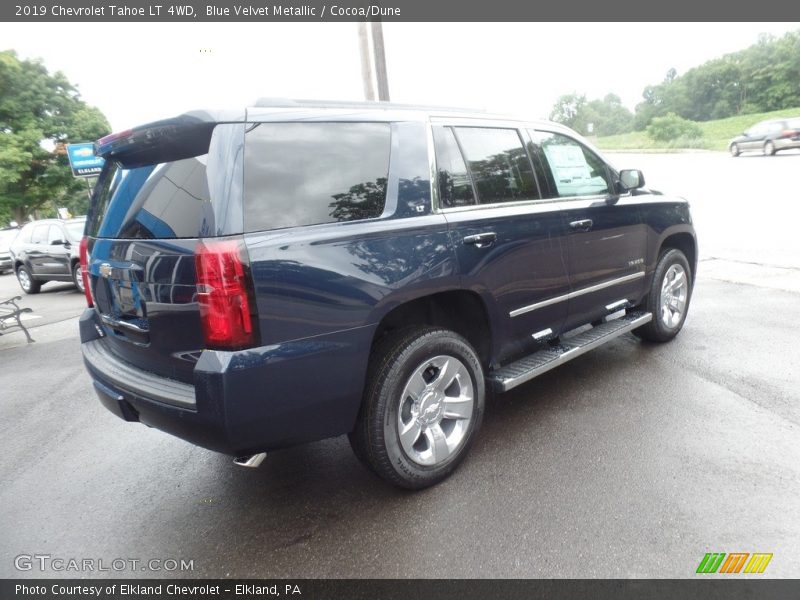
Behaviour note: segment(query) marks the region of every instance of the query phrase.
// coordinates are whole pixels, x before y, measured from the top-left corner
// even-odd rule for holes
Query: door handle
[[[473,245],[480,248],[491,246],[495,241],[497,236],[495,232],[487,232],[479,234],[469,235],[463,238],[463,243],[467,245]]]
[[[593,222],[591,219],[584,219],[575,221],[569,223],[570,229],[577,231],[588,231],[592,228]]]

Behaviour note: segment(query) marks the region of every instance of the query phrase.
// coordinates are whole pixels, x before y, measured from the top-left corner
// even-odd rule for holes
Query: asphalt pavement
[[[726,189],[708,189],[692,199],[703,257],[686,327],[677,339],[666,345],[644,344],[628,334],[488,403],[481,434],[464,464],[447,482],[417,493],[395,490],[363,469],[342,437],[272,453],[256,471],[234,467],[229,459],[137,424],[124,423],[99,405],[81,363],[75,324],[84,299],[70,287],[53,284],[54,292],[24,299],[43,317],[31,331],[37,342],[29,345],[17,334],[0,337],[0,532],[0,577],[115,576],[161,576],[167,573],[128,568],[101,572],[17,571],[14,557],[38,554],[95,561],[169,559],[193,561],[193,570],[169,572],[175,577],[691,577],[706,552],[773,552],[768,576],[800,576],[800,359],[796,339],[800,310],[797,259],[789,227],[761,228],[771,215],[797,216],[796,195],[782,187],[750,201],[747,185]],[[745,169],[767,169],[769,185],[786,186],[800,164],[800,158],[736,159],[710,153],[613,157],[618,166],[640,166],[651,181],[678,182],[692,168],[699,180],[742,181]],[[17,284],[10,275],[0,277],[0,298]],[[787,176],[777,164],[794,165]]]

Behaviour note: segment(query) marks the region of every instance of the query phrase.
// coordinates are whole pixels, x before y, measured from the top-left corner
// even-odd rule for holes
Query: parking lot
[[[86,301],[70,284],[47,284],[40,295],[22,299],[35,313],[27,322],[37,343],[27,344],[19,332],[0,337],[0,504],[0,577],[56,577],[66,573],[16,570],[13,559],[20,554],[44,554],[64,558],[193,560],[193,570],[170,575],[207,577],[691,577],[706,552],[773,552],[767,575],[796,578],[800,573],[800,357],[796,328],[800,317],[800,239],[794,231],[800,214],[796,196],[800,154],[733,158],[721,153],[612,155],[615,166],[642,168],[650,186],[690,198],[699,236],[701,264],[685,331],[673,342],[662,346],[644,344],[628,334],[488,403],[483,428],[469,458],[452,478],[431,489],[413,494],[389,487],[360,466],[344,437],[272,453],[257,471],[236,468],[229,459],[141,426],[123,422],[99,406],[81,362],[76,321]],[[0,276],[0,300],[21,293],[13,275]],[[161,576],[165,573],[114,570],[93,575]]]

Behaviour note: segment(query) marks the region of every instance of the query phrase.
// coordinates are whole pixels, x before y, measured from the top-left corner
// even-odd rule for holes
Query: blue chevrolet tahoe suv
[[[687,201],[644,189],[641,171],[616,171],[582,138],[561,125],[465,111],[385,104],[265,100],[239,112],[192,112],[102,138],[95,149],[107,162],[96,186],[81,251],[88,307],[80,321],[83,358],[101,402],[120,418],[154,427],[201,446],[234,456],[239,465],[256,466],[270,450],[347,433],[357,457],[386,480],[407,488],[424,488],[447,477],[465,456],[480,427],[487,391],[504,392],[626,332],[660,343],[674,338],[686,319],[697,263],[697,246]]]

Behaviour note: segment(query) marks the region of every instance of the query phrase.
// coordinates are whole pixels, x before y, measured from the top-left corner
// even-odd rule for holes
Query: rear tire
[[[763,154],[766,156],[770,156],[774,155],[776,151],[775,148],[774,143],[770,141],[767,141],[764,145],[763,150]]]
[[[733,158],[734,157],[738,157],[740,154],[740,150],[737,144],[733,143],[732,145],[731,143],[729,150]]]
[[[28,269],[24,265],[20,265],[16,271],[17,278],[21,288],[27,294],[38,294],[41,288],[41,282],[35,280]]]
[[[485,387],[482,367],[475,351],[463,337],[449,330],[430,327],[414,327],[393,332],[380,341],[373,350],[364,398],[355,429],[348,437],[357,457],[379,476],[398,486],[409,489],[422,489],[438,483],[450,475],[465,457],[480,427],[485,403]]]
[[[664,251],[658,262],[648,294],[643,303],[637,308],[652,313],[653,317],[649,323],[634,330],[633,333],[644,340],[661,343],[669,341],[677,335],[683,326],[688,312],[691,297],[693,280],[690,265],[685,255],[680,250],[672,248]]]

